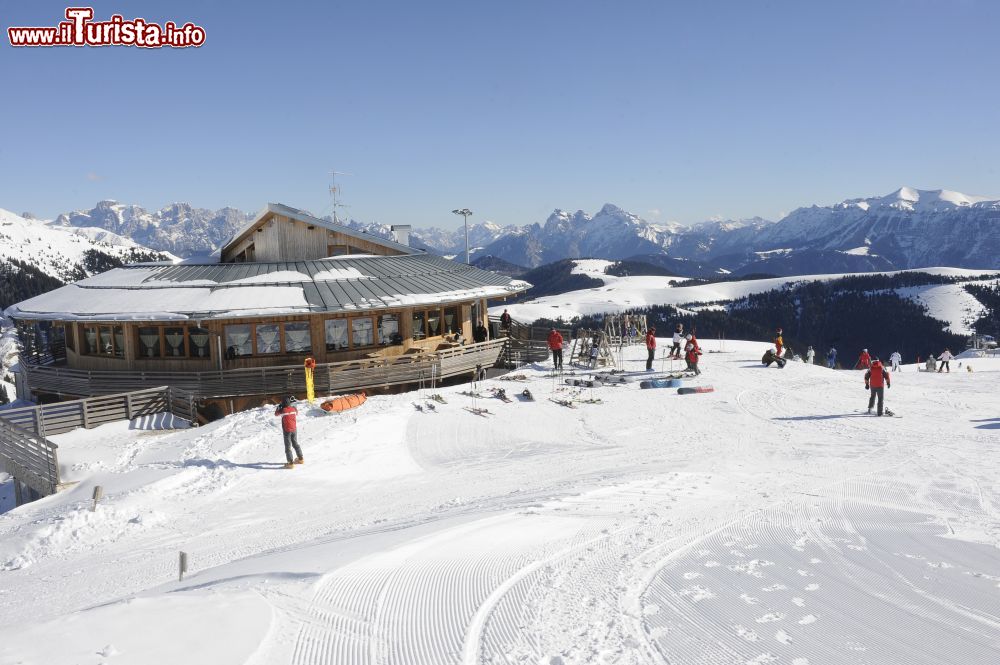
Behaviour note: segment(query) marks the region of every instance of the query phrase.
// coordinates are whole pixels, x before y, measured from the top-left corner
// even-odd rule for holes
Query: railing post
[[[89,421],[88,404],[88,400],[84,399],[81,403],[82,413],[83,425],[85,429],[89,429]]]
[[[132,420],[132,400],[131,393],[126,393],[126,420]]]

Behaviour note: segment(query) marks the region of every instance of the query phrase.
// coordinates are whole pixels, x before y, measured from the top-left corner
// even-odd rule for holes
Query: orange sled
[[[363,392],[345,395],[328,399],[320,404],[321,409],[328,412],[339,412],[358,407],[366,401],[366,394]]]

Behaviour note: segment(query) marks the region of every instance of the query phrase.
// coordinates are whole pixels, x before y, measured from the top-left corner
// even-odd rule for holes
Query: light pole
[[[455,214],[463,216],[465,229],[465,255],[466,263],[470,265],[469,249],[468,226],[467,219],[473,212],[467,208],[462,209],[456,209],[452,211]]]

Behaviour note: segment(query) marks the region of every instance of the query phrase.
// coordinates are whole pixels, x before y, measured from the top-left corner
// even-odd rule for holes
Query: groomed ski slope
[[[540,369],[526,368],[527,382],[488,381],[513,395],[528,386],[537,402],[479,400],[491,415],[473,415],[459,387],[439,390],[449,402],[429,413],[415,410],[416,393],[372,397],[358,410],[337,417],[303,406],[299,427],[307,464],[283,471],[280,432],[271,406],[245,412],[201,428],[164,432],[165,418],[152,418],[59,436],[61,461],[75,488],[0,516],[0,663],[291,664],[567,664],[587,663],[990,664],[1000,652],[1000,453],[1000,360],[971,360],[973,373],[924,374],[909,366],[894,376],[887,402],[901,417],[868,417],[861,373],[790,363],[782,370],[759,365],[764,343],[727,342],[728,353],[705,353],[702,377],[687,385],[713,385],[715,393],[680,396],[673,390],[639,390],[636,384],[580,391],[604,403],[566,408],[547,399],[573,393]],[[188,551],[192,570],[177,582],[177,552]],[[89,510],[93,485],[103,485],[106,497],[94,513]],[[627,351],[629,368],[642,367],[643,348]]]

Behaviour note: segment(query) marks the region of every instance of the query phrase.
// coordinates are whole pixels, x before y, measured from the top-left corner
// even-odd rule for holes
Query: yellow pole
[[[306,359],[304,365],[307,399],[310,403],[314,403],[315,399],[314,382],[314,377],[313,372],[315,365],[315,360],[311,357]]]

